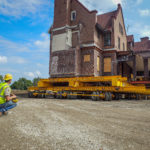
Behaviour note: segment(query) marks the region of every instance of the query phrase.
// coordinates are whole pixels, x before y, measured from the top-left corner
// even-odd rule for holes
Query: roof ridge
[[[97,17],[108,14],[115,13],[117,12],[117,10],[113,10],[115,11],[108,12],[101,14],[97,15]]]

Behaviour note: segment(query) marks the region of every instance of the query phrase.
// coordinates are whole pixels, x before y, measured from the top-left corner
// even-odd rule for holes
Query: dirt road
[[[38,99],[32,99],[22,98],[18,104],[18,107],[10,111],[8,116],[4,116],[0,118],[0,150],[150,150],[150,101],[123,101],[101,102],[97,102],[82,100],[68,100]]]

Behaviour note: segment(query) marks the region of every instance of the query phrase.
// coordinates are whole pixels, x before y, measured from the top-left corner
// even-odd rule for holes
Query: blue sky
[[[54,0],[0,0],[0,74],[10,73],[14,76],[14,80],[16,80],[20,77],[25,77],[29,79],[32,79],[39,76],[43,78],[47,78],[49,69],[49,45],[50,43],[48,31],[53,22],[53,18]],[[117,2],[122,4],[126,28],[128,27],[128,31],[127,34],[134,34],[135,41],[139,41],[141,37],[146,36],[150,36],[150,0],[88,0],[79,0],[90,10],[97,9],[99,14],[114,10],[117,8]]]

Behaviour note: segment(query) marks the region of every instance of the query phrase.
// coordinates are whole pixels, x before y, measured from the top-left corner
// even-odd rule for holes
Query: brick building
[[[122,8],[120,3],[115,11],[109,12],[104,14],[98,15],[96,10],[90,11],[82,4],[77,0],[55,0],[54,15],[54,19],[52,27],[50,29],[51,38],[50,53],[50,65],[49,71],[51,77],[63,77],[86,76],[92,76],[115,75],[121,75],[130,77],[132,73],[136,78],[136,57],[133,53],[134,45],[134,38],[132,35],[127,37],[126,33],[123,15]],[[136,42],[135,45],[136,48]]]
[[[147,79],[150,79],[150,42],[149,37],[143,37],[140,42],[135,42],[134,45],[134,53],[137,55],[142,57],[142,59],[138,59],[137,61],[136,68],[137,76],[144,76],[146,80]]]

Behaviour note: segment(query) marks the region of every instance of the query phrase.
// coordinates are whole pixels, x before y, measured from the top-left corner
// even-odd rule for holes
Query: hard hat
[[[4,78],[5,81],[11,80],[12,79],[12,75],[10,74],[6,74]]]

